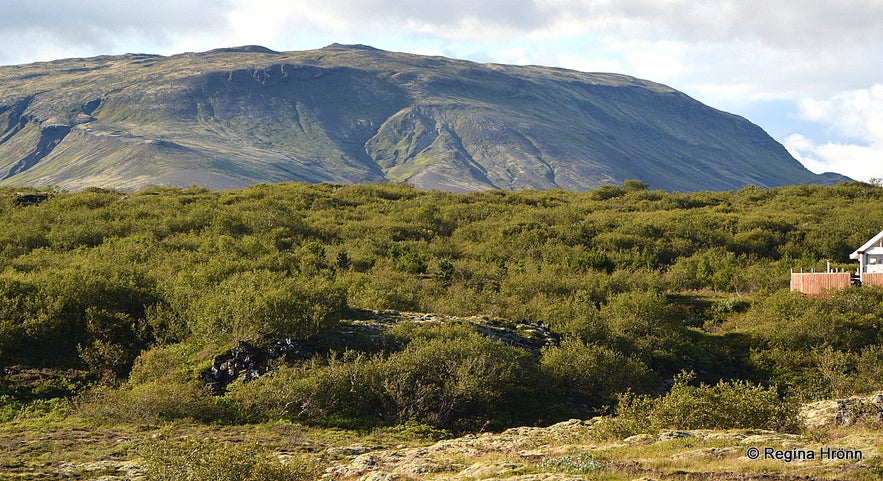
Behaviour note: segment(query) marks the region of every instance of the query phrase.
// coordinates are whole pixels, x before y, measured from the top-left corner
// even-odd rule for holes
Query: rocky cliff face
[[[86,187],[138,188],[153,184],[231,188],[262,182],[294,181],[349,183],[392,181],[409,183],[420,188],[465,191],[488,189],[565,189],[579,191],[632,178],[644,180],[653,188],[684,191],[736,189],[748,183],[763,186],[842,181],[836,175],[816,176],[805,169],[761,129],[742,118],[714,110],[669,87],[621,75],[584,73],[553,68],[504,66],[380,51],[369,47],[333,45],[319,50],[282,53],[259,47],[245,47],[171,56],[131,55],[65,60],[0,68],[0,185],[53,185],[71,190]]]

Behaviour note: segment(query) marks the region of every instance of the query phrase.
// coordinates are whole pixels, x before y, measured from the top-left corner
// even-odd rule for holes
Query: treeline
[[[68,372],[35,383],[7,375],[0,382],[1,400],[21,403],[33,398],[80,395],[96,416],[261,420],[276,417],[331,423],[418,421],[446,428],[492,421],[503,424],[597,412],[626,392],[661,394],[681,370],[695,373],[695,383],[742,382],[805,399],[881,388],[883,292],[872,288],[851,288],[821,300],[788,293],[790,269],[854,268],[847,255],[883,228],[883,188],[863,183],[762,189],[750,186],[734,192],[669,193],[649,190],[637,180],[584,193],[492,191],[464,194],[419,191],[403,185],[260,185],[238,191],[156,188],[130,194],[97,189],[74,192],[0,190],[0,361],[3,365]],[[276,376],[234,387],[221,398],[212,398],[196,378],[215,356],[242,339],[265,344],[281,338],[318,339],[357,308],[432,312],[459,316],[480,315],[545,323],[561,336],[561,345],[536,356],[492,342],[460,326],[424,330],[401,328],[389,334],[382,351],[332,352],[280,369]]]

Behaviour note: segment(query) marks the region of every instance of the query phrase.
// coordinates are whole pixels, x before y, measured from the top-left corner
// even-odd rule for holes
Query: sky
[[[592,72],[616,72],[666,84],[712,107],[738,114],[761,126],[812,172],[837,172],[862,181],[883,178],[883,0],[399,0],[78,0],[0,0],[0,65],[109,54],[137,53],[170,54],[242,45],[260,45],[279,51],[316,49],[332,43],[359,43],[393,51],[444,56],[483,62],[553,66]]]

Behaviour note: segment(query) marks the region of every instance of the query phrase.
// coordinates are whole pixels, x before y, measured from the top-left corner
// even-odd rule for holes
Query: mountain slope
[[[0,67],[0,185],[52,185],[73,190],[89,186],[138,188],[153,184],[234,188],[260,182],[294,181],[347,183],[401,181],[423,188],[462,191],[489,189],[564,189],[580,191],[630,178],[643,180],[655,188],[684,191],[736,189],[748,183],[762,186],[837,182],[843,176],[811,174],[761,129],[742,118],[712,109],[666,86],[621,75],[584,73],[553,68],[508,66],[387,52],[368,47],[333,45],[319,50],[282,53],[252,46],[165,57],[133,54]]]

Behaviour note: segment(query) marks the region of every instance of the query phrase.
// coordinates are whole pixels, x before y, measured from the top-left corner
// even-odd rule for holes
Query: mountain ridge
[[[764,187],[805,183],[834,183],[848,178],[834,174],[813,175],[757,126],[740,117],[708,107],[669,86],[620,74],[587,73],[551,67],[492,64],[384,51],[369,46],[333,44],[318,50],[279,52],[253,45],[166,56],[128,54],[0,67],[0,185],[52,185],[71,190],[92,186],[137,190],[151,184],[186,186],[196,184],[215,189],[237,188],[256,183],[287,181],[347,183],[403,181],[421,188],[453,191],[543,189],[584,190],[637,178],[653,187],[674,191],[729,190],[752,184]]]

